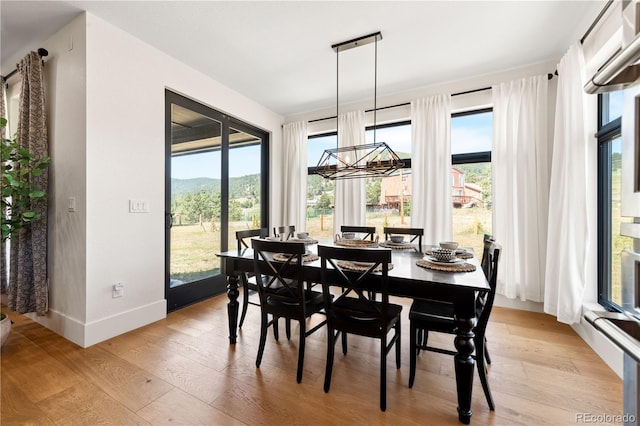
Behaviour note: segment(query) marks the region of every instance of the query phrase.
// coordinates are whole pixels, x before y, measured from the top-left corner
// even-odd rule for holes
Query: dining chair
[[[259,302],[250,301],[250,295],[253,293],[257,293],[258,287],[253,274],[242,273],[239,278],[243,289],[243,303],[241,316],[239,324],[239,328],[241,329],[246,316],[248,305],[260,306]],[[259,229],[254,229],[238,231],[236,233],[236,237],[238,249],[239,252],[250,247],[246,240],[255,237],[264,238],[268,236],[268,228],[261,228]]]
[[[490,280],[489,272],[490,264],[489,250],[491,246],[491,243],[495,241],[492,235],[488,234],[484,234],[483,241],[483,252],[481,260],[481,267],[484,273],[487,280]],[[491,359],[489,354],[486,336],[485,335],[484,346],[484,353],[487,364],[491,364]],[[487,297],[487,292],[479,296],[477,304],[484,305]]]
[[[396,367],[400,369],[401,331],[401,305],[389,303],[389,290],[388,269],[391,258],[391,249],[367,249],[318,246],[318,254],[321,259],[321,280],[327,317],[328,336],[324,391],[328,392],[330,388],[334,359],[335,343],[341,335],[343,355],[347,355],[347,334],[351,334],[380,339],[380,410],[386,411],[386,356],[395,344]],[[372,300],[363,285],[372,281],[382,296],[382,301]],[[345,270],[343,262],[360,267],[361,271],[353,272]],[[388,335],[393,328],[394,334],[390,341],[387,341]],[[332,297],[331,288],[340,293]],[[372,275],[377,268],[381,270],[379,274]]]
[[[413,243],[417,238],[418,242],[417,244],[419,252],[423,252],[422,243],[422,238],[424,234],[424,228],[412,228],[390,227],[384,227],[383,231],[385,235],[385,240],[389,240],[392,235],[408,235],[411,237],[409,242]]]
[[[365,235],[361,238],[364,240],[369,239],[373,241],[376,230],[375,226],[357,226],[341,225],[341,233],[347,232],[351,232],[363,234]]]
[[[274,236],[277,237],[281,238],[281,240],[287,240],[294,237],[295,235],[295,225],[290,225],[288,226],[284,226],[274,227]]]
[[[254,252],[254,270],[260,298],[261,314],[261,321],[260,342],[255,366],[259,368],[263,356],[268,328],[272,326],[277,327],[277,318],[299,321],[299,334],[297,376],[298,384],[302,379],[306,337],[313,333],[326,324],[326,319],[307,331],[306,319],[313,315],[322,312],[324,308],[323,293],[309,290],[303,284],[302,265],[303,257],[306,252],[305,243],[297,243],[252,239],[252,245]],[[282,261],[274,260],[274,255],[281,255]],[[273,319],[267,318],[270,313]]]
[[[453,305],[444,303],[425,300],[415,300],[412,304],[409,314],[410,326],[410,363],[409,388],[413,387],[416,370],[416,357],[419,349],[451,355],[456,355],[456,351],[427,345],[429,331],[451,334],[456,334],[456,324],[454,318]],[[495,297],[499,261],[501,246],[495,242],[491,242],[487,253],[490,277],[489,281],[490,289],[483,305],[476,304],[476,325],[473,331],[474,333],[475,354],[471,356],[475,358],[480,379],[490,410],[496,410],[494,405],[487,378],[487,365],[485,361],[485,349],[484,351],[486,329]],[[421,340],[417,338],[420,331],[425,335]]]

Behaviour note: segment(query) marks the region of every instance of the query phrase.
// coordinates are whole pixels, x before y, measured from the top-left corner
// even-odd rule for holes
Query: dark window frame
[[[596,134],[598,146],[597,171],[597,206],[598,224],[597,229],[598,247],[597,251],[598,279],[598,303],[608,310],[622,312],[622,308],[611,300],[612,281],[611,276],[612,267],[611,256],[612,237],[611,232],[612,223],[611,208],[611,173],[611,142],[621,135],[621,118],[619,117],[607,123],[603,123],[604,119],[609,116],[608,93],[598,95],[598,130]]]
[[[491,151],[484,151],[482,152],[477,152],[457,154],[452,154],[452,165],[491,162]],[[492,107],[477,109],[461,112],[451,114],[451,118],[454,118],[485,113],[494,111]],[[377,130],[392,127],[397,127],[407,125],[411,125],[411,120],[403,120],[400,121],[376,125],[375,128]],[[337,131],[332,131],[308,136],[307,140],[330,136],[337,136]],[[317,174],[317,166],[308,166],[308,175]],[[411,169],[411,159],[404,159],[404,165],[401,169]],[[373,130],[375,126],[366,126],[365,131]]]

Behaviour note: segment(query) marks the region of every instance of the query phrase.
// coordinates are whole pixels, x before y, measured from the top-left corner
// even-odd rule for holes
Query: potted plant
[[[42,175],[51,162],[50,157],[37,158],[27,149],[19,146],[16,134],[10,139],[3,138],[1,146],[1,165],[2,169],[1,186],[2,212],[2,245],[14,234],[31,223],[39,219],[41,215],[37,211],[36,206],[46,197],[46,193],[34,183],[33,178]],[[1,337],[1,344],[5,341],[11,327],[11,320],[4,314],[0,313]],[[6,118],[0,117],[0,128],[5,128],[7,124]]]
[[[2,188],[2,243],[10,239],[11,235],[32,222],[39,219],[41,215],[34,209],[38,202],[47,196],[31,179],[41,175],[51,163],[50,157],[35,158],[33,154],[27,149],[19,146],[16,135],[11,139],[3,139],[1,148],[2,172],[1,184]],[[0,128],[6,127],[8,121],[0,116]]]

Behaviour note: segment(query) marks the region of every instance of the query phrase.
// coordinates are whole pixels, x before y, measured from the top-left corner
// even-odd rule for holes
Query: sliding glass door
[[[166,118],[166,293],[168,312],[223,292],[227,286],[216,253],[236,248],[235,231],[266,226],[268,175],[268,146],[266,133],[183,96],[166,91]]]

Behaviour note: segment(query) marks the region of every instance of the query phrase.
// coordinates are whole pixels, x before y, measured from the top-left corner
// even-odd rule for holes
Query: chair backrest
[[[268,299],[294,305],[300,304],[304,309],[305,301],[304,285],[298,283],[303,283],[302,270],[302,258],[306,251],[304,243],[285,242],[253,239],[252,244],[254,252],[254,273],[256,277],[261,304],[265,305]],[[282,261],[274,260],[276,253],[285,257]]]
[[[282,241],[283,240],[288,240],[289,238],[293,238],[295,234],[295,227],[294,225],[290,225],[288,226],[284,226],[274,227],[274,236],[276,237],[280,237]]]
[[[323,289],[325,308],[329,321],[335,319],[337,315],[345,315],[352,318],[360,318],[364,320],[377,319],[385,323],[388,319],[389,290],[388,277],[388,266],[391,261],[391,249],[368,249],[332,247],[319,245],[318,254],[321,259],[321,281]],[[364,287],[364,283],[372,279],[371,274],[381,264],[381,273],[374,278],[380,283],[374,290],[381,295],[382,303],[376,303],[374,298],[369,299],[371,288]],[[364,271],[353,272],[342,268],[339,261],[359,262],[360,265],[367,264]],[[341,287],[343,292],[332,300],[330,286]],[[340,302],[349,297],[357,299],[356,303],[343,304],[341,308]]]
[[[257,237],[264,238],[268,236],[268,232],[267,228],[262,228],[258,229],[253,229],[238,231],[236,233],[236,238],[238,247],[238,251],[242,251],[242,250],[250,247],[246,240],[250,238]]]
[[[491,243],[495,241],[492,235],[488,234],[484,234],[483,243],[483,252],[481,262],[481,266],[487,280],[491,279],[490,278],[489,273],[489,260],[488,253]]]
[[[410,242],[414,242],[417,238],[418,242],[418,248],[421,253],[422,251],[422,238],[424,234],[424,228],[408,228],[388,227],[384,227],[385,240],[389,240],[391,235],[407,235],[411,236]]]
[[[488,280],[491,290],[487,293],[485,301],[480,313],[476,327],[476,329],[483,332],[487,325],[494,301],[495,297],[497,283],[499,260],[502,247],[498,244],[494,242],[490,242],[487,252],[487,258],[489,278]]]
[[[375,226],[355,226],[341,225],[341,232],[350,232],[366,234],[361,238],[364,240],[369,239],[373,241],[376,230]]]

